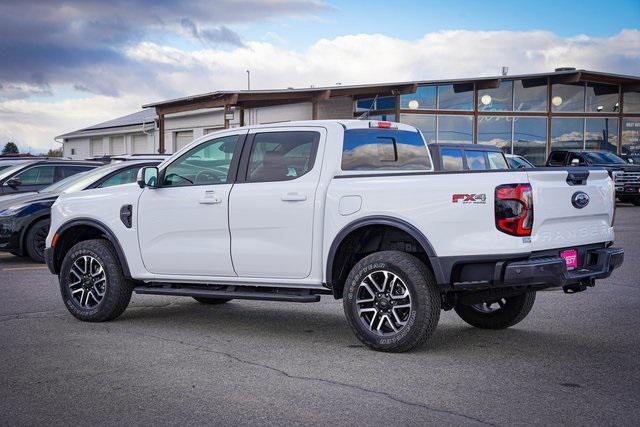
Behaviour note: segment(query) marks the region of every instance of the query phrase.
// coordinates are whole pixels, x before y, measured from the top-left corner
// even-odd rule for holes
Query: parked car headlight
[[[0,217],[8,217],[13,216],[21,210],[24,206],[22,205],[13,205],[15,206],[10,206],[10,207],[0,211]]]

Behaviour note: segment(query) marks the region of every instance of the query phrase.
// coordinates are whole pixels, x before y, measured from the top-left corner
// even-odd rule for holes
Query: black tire
[[[457,304],[454,308],[457,314],[467,323],[472,326],[483,329],[494,329],[492,330],[504,329],[515,325],[523,320],[530,312],[534,304],[536,296],[536,291],[531,291],[520,295],[501,299],[495,310],[490,312],[483,312],[478,306],[482,305],[469,305]]]
[[[30,228],[26,236],[25,243],[26,252],[31,259],[39,263],[44,263],[44,252],[46,239],[50,225],[50,219],[42,219],[33,224]]]
[[[640,198],[636,198],[632,199],[631,203],[635,206],[640,206]]]
[[[223,304],[228,302],[232,300],[232,298],[222,298],[202,297],[193,297],[193,299],[199,302],[204,304],[215,305]]]
[[[129,303],[132,294],[133,284],[124,277],[121,267],[114,249],[109,241],[101,239],[96,239],[79,242],[71,248],[64,258],[59,276],[59,281],[62,297],[69,312],[75,317],[83,321],[98,322],[113,320],[123,313]],[[100,301],[93,307],[83,306],[72,293],[70,286],[77,280],[77,274],[71,272],[74,262],[82,260],[84,255],[94,258],[100,265],[105,273],[103,295]]]
[[[347,278],[343,292],[343,307],[349,324],[356,337],[364,344],[373,350],[389,352],[404,352],[423,345],[435,330],[439,320],[441,309],[441,295],[432,273],[420,260],[409,254],[398,251],[384,251],[372,254],[359,261],[352,269]],[[391,332],[383,335],[374,331],[365,322],[369,320],[360,316],[358,310],[357,298],[361,283],[372,274],[384,274],[380,271],[387,271],[397,276],[405,286],[410,296],[410,312],[405,314],[405,324],[395,332]],[[371,324],[375,323],[372,316]]]

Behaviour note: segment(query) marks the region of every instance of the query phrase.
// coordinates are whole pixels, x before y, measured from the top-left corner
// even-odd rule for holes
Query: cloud
[[[187,34],[200,41],[208,48],[220,46],[242,47],[242,37],[228,26],[277,17],[304,17],[332,9],[324,3],[313,0],[250,0],[239,4],[232,0],[182,0],[108,0],[23,0],[0,2],[0,56],[2,63],[0,70],[0,99],[30,96],[34,91],[21,89],[39,87],[38,91],[47,91],[49,86],[71,84],[82,90],[98,94],[116,96],[133,86],[145,86],[146,70],[138,64],[129,61],[123,50],[148,39],[164,38],[169,34],[182,35]],[[124,71],[130,84],[122,83],[121,75]]]
[[[227,50],[210,44],[197,51],[186,51],[147,39],[124,46],[116,52],[117,66],[102,66],[98,57],[86,62],[80,72],[66,66],[65,87],[85,85],[99,94],[79,101],[68,100],[51,103],[43,103],[29,99],[0,99],[0,144],[9,134],[21,143],[46,148],[54,145],[53,136],[138,110],[140,105],[153,101],[225,89],[241,89],[246,87],[246,69],[251,70],[252,89],[306,87],[313,85],[354,84],[403,81],[417,79],[445,79],[497,75],[503,65],[510,66],[510,74],[548,72],[562,65],[614,73],[637,74],[640,69],[640,30],[624,30],[610,37],[562,37],[546,31],[447,31],[428,33],[417,40],[408,40],[380,34],[357,34],[319,40],[304,50],[289,49],[285,45],[253,41],[246,41]],[[12,82],[10,87],[3,82],[3,89],[18,92],[57,91],[60,84],[51,84],[44,78],[44,83]],[[90,70],[93,81],[89,82],[81,74]]]

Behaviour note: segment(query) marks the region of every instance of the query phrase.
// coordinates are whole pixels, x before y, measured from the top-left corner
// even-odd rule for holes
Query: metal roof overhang
[[[235,106],[246,108],[265,107],[300,102],[316,102],[326,100],[335,97],[350,96],[356,98],[379,96],[389,96],[406,93],[413,93],[417,88],[418,83],[401,83],[397,84],[352,86],[325,88],[298,89],[265,91],[222,91],[171,100],[145,105],[144,108],[154,107],[157,113],[162,115],[208,108],[215,108],[229,106]]]

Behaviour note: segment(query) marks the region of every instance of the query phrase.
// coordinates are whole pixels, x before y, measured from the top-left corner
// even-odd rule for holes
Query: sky
[[[530,1],[456,0],[439,1],[223,0],[39,0],[0,0],[0,145],[14,140],[23,152],[40,153],[60,146],[55,136],[136,111],[148,102],[225,89],[245,89],[247,69],[251,70],[252,88],[259,89],[402,81],[416,79],[439,79],[498,75],[502,66],[508,66],[511,74],[545,72],[564,66],[640,76],[640,0],[581,1],[545,0]]]

